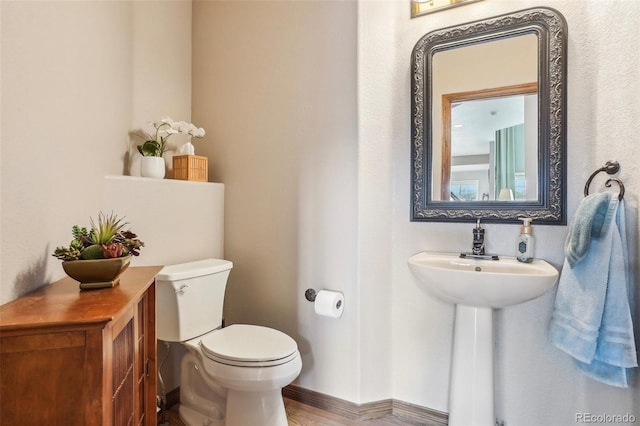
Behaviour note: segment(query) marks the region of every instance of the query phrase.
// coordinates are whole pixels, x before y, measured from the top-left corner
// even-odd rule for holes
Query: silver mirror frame
[[[566,225],[566,126],[567,26],[564,17],[553,8],[536,7],[469,23],[433,31],[422,37],[413,48],[411,68],[412,80],[411,221],[472,222],[479,218],[485,222],[508,223],[519,223],[518,217],[532,217],[537,224]],[[539,199],[531,201],[433,201],[431,179],[433,166],[432,145],[432,84],[431,80],[433,55],[439,51],[526,34],[535,34],[538,38],[538,111],[539,157],[538,177]]]

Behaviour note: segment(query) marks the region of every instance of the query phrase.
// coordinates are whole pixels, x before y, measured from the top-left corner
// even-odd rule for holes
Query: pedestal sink
[[[493,336],[493,309],[514,305],[539,297],[555,285],[559,272],[544,260],[534,259],[532,263],[522,263],[511,257],[501,257],[497,260],[461,258],[459,254],[448,253],[422,252],[408,258],[409,267],[419,283],[426,291],[442,300],[456,305],[450,392],[449,399],[449,426],[494,426],[496,421],[494,411]]]

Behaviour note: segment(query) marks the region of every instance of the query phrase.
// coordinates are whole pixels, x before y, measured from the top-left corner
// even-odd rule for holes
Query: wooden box
[[[208,181],[208,158],[204,156],[190,155],[179,155],[173,157],[173,179],[206,182]]]

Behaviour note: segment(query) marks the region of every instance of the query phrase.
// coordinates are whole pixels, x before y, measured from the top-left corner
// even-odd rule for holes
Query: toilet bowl
[[[156,280],[158,307],[158,340],[182,343],[188,350],[181,360],[180,399],[179,414],[186,425],[241,426],[288,426],[281,390],[300,374],[302,363],[296,342],[286,334],[271,328],[253,325],[237,324],[222,328],[222,303],[228,276],[232,263],[218,258],[184,264],[167,266],[158,275]]]

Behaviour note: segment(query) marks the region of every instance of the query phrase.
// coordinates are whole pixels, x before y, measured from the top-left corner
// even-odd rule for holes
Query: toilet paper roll
[[[314,304],[314,308],[317,315],[335,318],[339,318],[342,314],[344,309],[344,297],[342,293],[338,292],[324,290],[320,290],[317,294]]]

